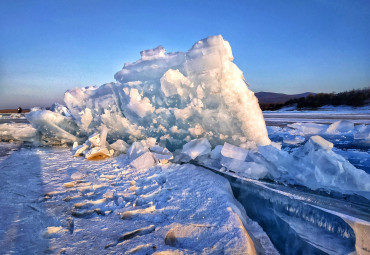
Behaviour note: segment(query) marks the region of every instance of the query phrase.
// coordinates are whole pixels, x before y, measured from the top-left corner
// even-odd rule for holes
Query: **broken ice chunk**
[[[147,147],[146,147],[140,142],[134,142],[130,147],[127,152],[127,154],[130,159],[134,159],[138,157],[144,153],[149,151]]]
[[[172,153],[166,148],[162,147],[158,145],[154,145],[156,146],[151,146],[150,149],[150,151],[155,153],[162,154],[167,154]]]
[[[184,145],[182,151],[180,152],[184,155],[189,156],[190,159],[194,159],[200,156],[205,155],[211,152],[211,146],[209,142],[206,138],[202,138],[200,139],[196,139],[192,140]]]
[[[150,147],[150,151],[152,152],[153,156],[154,157],[156,162],[164,164],[168,162],[169,160],[173,159],[173,154],[166,148],[157,145],[155,146]]]
[[[156,139],[154,138],[148,138],[145,140],[138,141],[133,143],[129,149],[128,148],[127,154],[130,159],[134,159],[138,157],[144,153],[149,151],[149,148],[155,145],[156,141]]]
[[[152,153],[148,151],[144,153],[135,159],[130,163],[130,165],[138,170],[141,170],[149,168],[155,165],[155,161]]]
[[[356,126],[354,134],[354,139],[359,139],[370,140],[370,125],[359,125],[361,126]]]
[[[325,150],[332,150],[333,148],[333,143],[330,142],[326,140],[320,136],[311,136],[309,140],[304,146],[304,149],[307,151],[322,149]]]
[[[346,134],[352,132],[354,129],[354,124],[351,122],[346,120],[343,120],[335,122],[329,126],[326,132],[326,133],[331,134]]]
[[[153,112],[155,109],[152,105],[150,101],[147,97],[142,98],[142,97],[137,89],[131,88],[130,93],[130,101],[128,105],[127,104],[127,108],[136,114],[141,118],[145,117],[147,114]]]
[[[164,164],[168,163],[169,160],[173,159],[173,157],[172,153],[168,154],[164,154],[152,153],[154,158],[155,158],[155,161],[159,163]]]
[[[213,159],[220,159],[222,155],[221,152],[221,151],[223,147],[222,145],[218,145],[211,151],[210,156],[210,158]]]
[[[90,147],[85,143],[81,145],[76,147],[75,150],[74,155],[75,157],[83,155],[83,153]]]
[[[268,172],[268,169],[264,165],[254,162],[246,162],[241,160],[226,158],[222,158],[221,163],[221,165],[225,167],[229,170],[231,170],[237,173],[242,176],[249,178],[256,179],[260,179],[266,176]]]
[[[74,142],[73,145],[72,149],[74,150],[79,146],[78,143],[79,142]]]
[[[325,132],[328,126],[323,124],[309,123],[292,123],[294,124],[290,124],[286,125],[290,128],[291,128],[295,129],[288,132],[292,135],[300,135],[302,136],[312,134],[320,134]]]
[[[114,150],[108,150],[105,146],[104,148],[100,147],[95,147],[93,148],[85,154],[85,158],[89,160],[99,160],[107,158],[112,157],[114,153]]]
[[[297,144],[301,143],[305,141],[305,138],[301,136],[297,135],[299,136],[291,135],[288,134],[284,136],[283,141],[284,143],[289,144]]]
[[[296,164],[300,167],[300,172],[296,172],[297,179],[303,182],[304,185],[312,188],[327,187],[338,190],[338,188],[341,192],[364,191],[370,191],[370,175],[364,171],[356,168],[349,162],[346,159],[332,151],[333,144],[318,136],[312,136],[309,140],[301,149],[293,153],[293,157],[300,159]],[[292,166],[291,173],[297,171]]]
[[[94,148],[95,147],[99,147],[101,142],[100,138],[100,134],[99,133],[95,133],[89,137],[88,139]]]
[[[222,148],[221,152],[222,156],[235,159],[242,161],[244,161],[248,155],[248,150],[242,148],[237,146],[232,145],[226,142],[225,142],[223,147]]]
[[[123,153],[127,153],[129,146],[126,142],[120,139],[115,142],[109,145],[111,146],[108,146],[112,149],[113,149],[119,154]]]

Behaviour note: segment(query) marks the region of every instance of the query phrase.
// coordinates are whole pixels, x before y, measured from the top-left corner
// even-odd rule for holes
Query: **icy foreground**
[[[199,41],[186,53],[166,53],[162,47],[141,52],[141,59],[133,63],[128,63],[115,75],[116,83],[67,91],[65,97],[66,107],[54,103],[50,110],[33,109],[26,117],[33,124],[12,123],[0,124],[0,140],[18,140],[35,145],[73,144],[72,150],[57,148],[24,148],[2,161],[0,148],[0,163],[5,177],[3,193],[0,197],[4,215],[1,232],[0,246],[9,251],[22,252],[27,243],[43,243],[41,247],[31,246],[37,252],[64,252],[78,254],[92,249],[98,253],[178,254],[251,253],[274,254],[276,250],[258,224],[249,220],[232,195],[229,184],[221,177],[189,163],[205,166],[230,179],[235,196],[242,202],[248,214],[262,226],[278,251],[287,254],[315,253],[346,254],[355,251],[359,254],[367,254],[370,249],[367,234],[369,230],[368,203],[370,196],[370,175],[359,168],[369,163],[367,149],[370,130],[368,125],[355,126],[352,121],[335,121],[330,125],[311,123],[296,123],[283,127],[269,127],[270,141],[267,135],[266,127],[255,97],[245,84],[242,73],[233,63],[230,46],[220,35]],[[361,158],[355,167],[334,146],[341,145],[343,140],[350,140],[363,151],[353,152]],[[339,216],[340,211],[353,207],[344,217]],[[342,193],[338,202],[331,200],[337,192]],[[18,237],[18,229],[26,229],[26,235]],[[355,202],[337,207],[348,199]],[[316,200],[319,193],[329,198]],[[299,196],[294,195],[297,191],[304,190]],[[327,206],[317,209],[323,202]]]
[[[161,141],[170,149],[179,148],[187,141],[195,138],[206,137],[213,146],[225,142],[248,147],[250,142],[259,145],[266,145],[270,143],[262,114],[253,92],[248,89],[242,72],[233,62],[233,57],[229,43],[220,36],[212,36],[198,42],[187,52],[165,53],[165,49],[160,46],[154,49],[141,52],[141,59],[133,63],[126,63],[122,70],[116,73],[115,77],[118,82],[95,87],[79,88],[67,91],[64,98],[65,102],[81,132],[90,135],[96,132],[100,132],[102,128],[108,128],[108,140],[117,139],[123,139],[130,143],[146,137],[154,137]],[[32,124],[41,119],[55,129],[55,124],[64,130],[62,121],[53,124],[47,116],[38,116],[34,118],[37,113],[29,113],[28,118]],[[79,130],[66,130],[74,136],[78,136]],[[63,139],[67,138],[63,133]]]
[[[227,180],[207,170],[191,165],[183,165],[171,164],[138,170],[129,165],[130,160],[124,155],[102,161],[87,161],[82,158],[72,158],[68,149],[58,148],[21,148],[5,158],[0,158],[0,167],[2,171],[2,187],[0,191],[0,253],[40,254],[47,253],[84,254],[88,251],[98,254],[231,254],[254,254],[256,249],[265,254],[277,254],[268,238],[258,225],[246,217],[244,210],[234,198]]]

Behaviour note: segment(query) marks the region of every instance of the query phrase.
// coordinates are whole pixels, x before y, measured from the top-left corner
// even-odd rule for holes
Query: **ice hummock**
[[[122,139],[131,143],[137,140],[147,137],[154,137],[164,143],[169,149],[180,148],[186,142],[194,139],[206,137],[213,146],[227,142],[238,145],[242,145],[248,142],[254,142],[258,145],[270,145],[262,113],[253,92],[248,89],[242,71],[234,64],[230,44],[219,35],[209,37],[198,42],[187,52],[165,53],[165,49],[161,47],[141,52],[141,59],[133,63],[126,63],[121,71],[115,74],[116,83],[111,83],[96,87],[79,88],[67,91],[64,100],[73,117],[80,129],[88,134],[99,131],[103,125],[109,129],[108,139]]]

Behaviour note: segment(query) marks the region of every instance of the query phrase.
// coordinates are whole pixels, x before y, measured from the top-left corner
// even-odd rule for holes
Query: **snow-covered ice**
[[[49,253],[82,254],[86,252],[100,254],[114,253],[125,254],[255,254],[256,250],[263,253],[277,254],[268,238],[258,225],[247,217],[244,210],[234,198],[227,180],[205,169],[188,164],[184,165],[170,164],[138,170],[130,166],[131,159],[124,155],[102,161],[87,161],[82,157],[72,157],[68,148],[24,148],[14,151],[1,162],[2,186],[0,193],[0,253],[22,253],[32,254]]]

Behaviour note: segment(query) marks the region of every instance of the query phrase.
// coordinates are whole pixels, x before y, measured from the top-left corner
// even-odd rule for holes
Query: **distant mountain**
[[[316,94],[311,92],[307,92],[299,94],[295,94],[291,95],[281,93],[267,92],[257,92],[255,94],[259,101],[259,104],[282,104],[286,102],[291,99],[306,97],[311,94],[313,95],[317,95]]]

